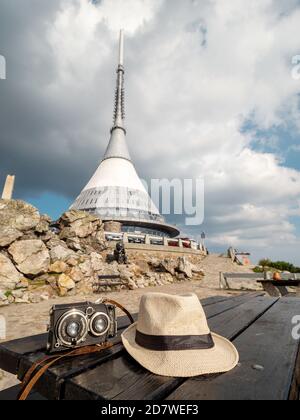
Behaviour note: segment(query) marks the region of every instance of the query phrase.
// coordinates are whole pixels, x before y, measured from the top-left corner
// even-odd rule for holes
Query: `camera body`
[[[81,347],[102,344],[106,342],[117,335],[117,329],[116,306],[101,303],[97,304],[88,302],[65,305],[54,305],[50,312],[50,320],[47,350],[49,354],[61,352]]]

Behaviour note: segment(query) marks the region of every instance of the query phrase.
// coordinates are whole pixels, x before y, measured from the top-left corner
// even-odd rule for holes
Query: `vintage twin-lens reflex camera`
[[[77,304],[65,305],[54,305],[50,312],[50,319],[49,334],[47,348],[48,353],[55,353],[80,347],[101,344],[107,342],[109,338],[115,337],[117,333],[116,306],[100,303],[94,303],[86,302]]]

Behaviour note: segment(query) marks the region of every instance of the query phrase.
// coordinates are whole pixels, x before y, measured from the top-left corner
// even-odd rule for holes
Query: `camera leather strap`
[[[68,352],[60,355],[47,356],[34,363],[30,369],[26,373],[22,382],[21,389],[18,399],[19,401],[23,401],[27,399],[33,388],[39,380],[46,372],[49,368],[59,361],[65,358],[86,355],[96,353],[110,348],[114,346],[114,344],[107,342],[100,345],[82,347]],[[129,311],[117,302],[109,299],[105,299],[101,302],[114,305],[124,312],[128,317],[132,325],[135,321]],[[40,368],[35,374],[34,372],[40,367]]]
[[[113,343],[105,343],[102,345],[84,347],[62,354],[59,356],[49,356],[44,358],[33,365],[26,374],[22,383],[22,388],[18,400],[23,401],[27,399],[29,395],[33,388],[41,377],[45,374],[48,369],[57,362],[65,358],[79,356],[96,353],[104,350],[113,347]],[[40,366],[43,366],[36,373],[32,376],[33,372]]]
[[[120,304],[117,302],[113,300],[109,299],[105,299],[104,298],[103,303],[111,304],[117,307],[125,313],[128,317],[132,325],[135,322],[132,316],[128,310]]]

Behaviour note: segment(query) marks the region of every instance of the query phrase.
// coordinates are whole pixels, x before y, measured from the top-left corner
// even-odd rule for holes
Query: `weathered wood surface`
[[[258,280],[257,282],[263,285],[264,290],[271,296],[275,297],[279,296],[285,297],[293,295],[289,292],[288,287],[294,287],[296,291],[295,297],[300,297],[300,280],[294,280],[288,279],[290,280]]]
[[[100,396],[104,399],[119,399],[123,400],[140,399],[145,400],[160,399],[164,398],[179,386],[184,380],[180,378],[167,378],[155,376],[136,364],[128,355],[122,354],[118,359],[109,361],[101,368],[96,369],[83,374],[67,382],[66,387],[66,398],[71,398],[75,394],[78,399],[81,395],[84,399],[88,398],[95,399]],[[237,306],[232,306],[232,310],[228,310],[212,317],[208,316],[210,325],[212,330],[222,334],[231,339],[253,321],[275,301],[259,297],[259,302],[255,305],[255,309],[251,310],[250,300],[246,304],[244,317],[240,317],[241,311],[244,312],[243,303]],[[100,371],[105,373],[99,380]],[[216,331],[216,326],[220,324],[220,328]],[[106,373],[114,372],[113,376]]]
[[[20,385],[17,385],[10,388],[0,392],[0,401],[15,401],[20,393],[21,388]],[[28,398],[29,401],[34,400],[46,400],[46,399],[36,392],[32,392]]]
[[[170,399],[190,399],[213,400],[217,399],[228,400],[286,400],[295,395],[300,391],[292,388],[298,374],[297,359],[299,349],[299,342],[292,338],[292,318],[300,312],[300,301],[295,299],[280,299],[252,325],[243,332],[234,342],[240,354],[240,366],[228,374],[210,378],[201,378],[197,380],[188,380],[171,395]]]
[[[154,375],[144,369],[125,352],[121,343],[120,334],[128,325],[128,318],[120,319],[120,332],[115,340],[116,346],[97,355],[91,355],[65,360],[51,368],[37,384],[34,395],[43,395],[46,399],[115,400],[166,400],[235,399],[299,399],[300,368],[296,363],[300,361],[299,350],[299,341],[293,340],[291,319],[296,315],[300,315],[300,299],[282,299],[265,297],[262,293],[253,293],[231,298],[217,297],[207,299],[202,302],[206,313],[211,330],[233,341],[240,352],[241,362],[237,368],[227,374],[202,377],[192,379],[168,378]],[[0,345],[0,367],[18,375],[20,380],[33,362],[45,355],[46,334]]]

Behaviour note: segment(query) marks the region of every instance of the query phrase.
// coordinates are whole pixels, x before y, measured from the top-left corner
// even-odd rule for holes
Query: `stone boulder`
[[[102,226],[102,221],[97,217],[86,212],[73,210],[67,212],[61,217],[59,221],[61,229],[60,238],[64,240],[70,238],[76,237],[81,238],[86,238],[97,232],[97,230]]]
[[[90,255],[91,264],[92,268],[95,272],[98,272],[102,270],[104,264],[102,255],[99,254],[95,252],[92,252]]]
[[[73,290],[76,286],[75,282],[68,276],[64,274],[61,274],[58,279],[57,282],[57,284],[59,291],[60,296],[66,296],[69,291]]]
[[[0,200],[0,225],[10,227],[8,228],[15,229],[21,232],[25,232],[29,231],[33,229],[39,224],[40,220],[40,215],[37,209],[29,204],[22,201],[16,200]]]
[[[51,262],[53,263],[57,261],[66,261],[71,258],[76,258],[76,254],[73,250],[69,249],[64,241],[57,239],[51,239],[51,240],[47,242],[47,246],[50,251]]]
[[[50,258],[49,251],[41,240],[22,240],[15,242],[9,247],[8,251],[20,272],[26,275],[30,275],[34,276],[45,273],[48,271],[50,264]]]
[[[15,241],[23,236],[23,233],[16,229],[11,227],[2,225],[0,221],[0,247],[6,247],[8,246]]]
[[[187,278],[192,278],[193,276],[192,270],[193,266],[185,257],[180,257],[178,260],[178,265],[177,270],[180,274],[184,274]]]
[[[4,255],[0,253],[0,291],[3,290],[1,291],[13,290],[23,277],[17,270],[9,258]]]
[[[49,269],[49,273],[59,274],[64,273],[68,270],[68,265],[63,261],[59,261],[59,260],[50,265]]]
[[[39,222],[35,228],[35,232],[36,232],[40,234],[44,234],[48,232],[49,230],[50,224],[51,222],[51,218],[46,215],[42,215]]]

